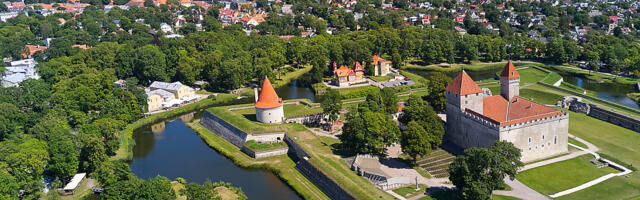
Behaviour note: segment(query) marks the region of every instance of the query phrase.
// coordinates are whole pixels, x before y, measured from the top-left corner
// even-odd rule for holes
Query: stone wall
[[[285,123],[297,123],[306,125],[311,124],[319,124],[325,121],[325,115],[322,113],[317,113],[315,114],[304,115],[302,116],[290,117],[285,119]]]
[[[345,200],[356,200],[353,196],[339,186],[336,182],[331,179],[325,174],[310,163],[307,159],[314,159],[307,153],[295,142],[295,138],[292,138],[286,135],[285,140],[289,145],[290,149],[296,156],[299,160],[296,164],[296,169],[330,198],[332,199]]]
[[[582,99],[578,97],[569,96],[565,97],[559,102],[559,107],[568,108],[572,111],[577,112],[584,113],[591,117],[592,117],[617,125],[640,133],[640,119],[624,114],[619,113],[615,111],[602,108],[596,105],[582,102]]]
[[[246,140],[247,134],[243,131],[230,124],[214,115],[208,111],[205,111],[201,119],[200,124],[212,132],[230,142],[236,146],[242,149]]]
[[[274,156],[287,154],[289,149],[289,148],[284,147],[284,148],[275,149],[271,150],[261,151],[256,152],[246,147],[244,147],[243,146],[242,151],[253,158],[262,158]]]
[[[268,143],[279,142],[283,141],[285,136],[285,132],[275,132],[271,133],[252,134],[248,134],[245,138],[245,142],[250,140],[254,140],[258,142],[264,143]]]
[[[546,158],[565,153],[568,151],[568,129],[569,115],[565,112],[563,115],[555,116],[502,127],[500,127],[500,140],[512,142],[515,147],[521,150],[522,154],[521,161],[525,162],[529,162]]]

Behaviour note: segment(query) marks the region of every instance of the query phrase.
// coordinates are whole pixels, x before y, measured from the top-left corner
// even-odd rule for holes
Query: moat
[[[133,173],[140,178],[147,179],[159,175],[167,177],[172,180],[181,177],[190,182],[202,183],[209,179],[213,182],[221,181],[230,182],[234,186],[241,188],[249,199],[301,199],[294,191],[274,174],[269,171],[254,169],[248,169],[239,167],[207,145],[196,133],[185,124],[198,117],[202,114],[200,113],[186,115],[135,130],[133,136],[136,144],[133,148],[133,159],[130,165]]]

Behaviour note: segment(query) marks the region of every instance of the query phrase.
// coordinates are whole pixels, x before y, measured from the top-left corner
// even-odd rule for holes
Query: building
[[[23,81],[30,78],[35,79],[39,79],[40,77],[35,67],[37,63],[34,59],[25,59],[21,60],[12,61],[7,63],[9,66],[5,68],[1,81],[3,87],[17,87]]]
[[[73,176],[71,180],[63,189],[65,195],[73,195],[80,184],[84,179],[86,175],[86,173],[78,173]]]
[[[358,62],[355,63],[352,69],[345,66],[341,66],[340,68],[337,68],[337,63],[333,61],[333,67],[334,77],[332,81],[334,85],[339,86],[347,86],[351,84],[365,81],[364,76],[364,71],[360,63]]]
[[[370,69],[373,76],[385,76],[391,72],[391,61],[387,61],[382,58],[378,56],[373,56]]]
[[[155,81],[148,87],[152,90],[162,89],[174,94],[176,99],[185,99],[191,97],[195,95],[195,91],[194,89],[179,82],[176,82],[170,83],[158,81]]]
[[[462,148],[479,147],[488,147],[498,140],[512,142],[522,153],[521,161],[526,162],[547,158],[567,152],[568,132],[568,126],[569,118],[568,114],[533,101],[519,96],[520,76],[510,61],[505,67],[500,76],[500,95],[490,96],[485,96],[482,91],[466,72],[462,71],[445,90],[446,100],[446,129],[445,140]]]
[[[154,81],[148,89],[147,96],[147,111],[150,112],[172,107],[179,105],[183,103],[192,101],[196,99],[195,90],[179,82],[170,83],[157,81]]]
[[[264,123],[282,123],[284,120],[284,116],[283,103],[281,98],[279,98],[272,85],[267,77],[265,77],[262,86],[261,90],[259,95],[257,95],[257,87],[256,90],[256,103],[254,104],[256,111],[256,117],[257,121]]]

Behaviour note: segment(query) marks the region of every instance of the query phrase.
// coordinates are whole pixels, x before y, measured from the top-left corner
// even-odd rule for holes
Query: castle
[[[256,111],[256,117],[257,121],[264,123],[282,123],[284,120],[284,116],[283,103],[281,98],[279,98],[272,85],[266,76],[263,82],[262,88],[258,96],[256,88],[256,103],[254,104]]]
[[[528,162],[542,159],[568,152],[568,126],[569,118],[568,114],[533,101],[519,96],[520,76],[511,62],[508,62],[500,75],[500,95],[490,96],[485,96],[483,92],[465,71],[460,72],[445,90],[446,100],[446,129],[445,140],[462,148],[479,147],[488,147],[498,140],[511,142],[522,152],[521,161]]]

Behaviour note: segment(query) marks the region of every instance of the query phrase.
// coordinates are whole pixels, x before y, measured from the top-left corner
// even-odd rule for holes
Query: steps
[[[437,149],[437,150],[424,157],[418,159],[416,163],[420,167],[426,170],[435,178],[445,178],[449,176],[448,171],[449,164],[452,163],[455,158],[455,156],[441,149]]]

